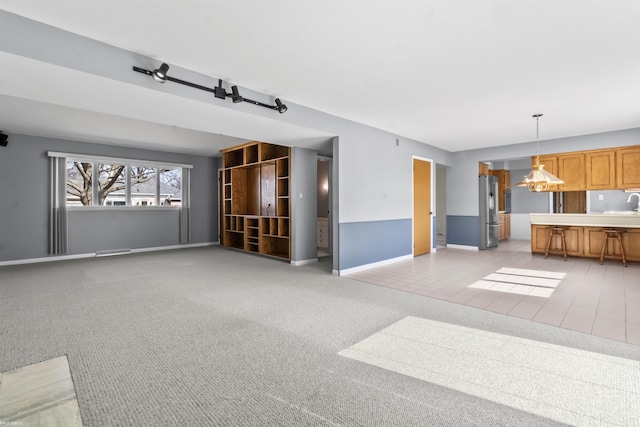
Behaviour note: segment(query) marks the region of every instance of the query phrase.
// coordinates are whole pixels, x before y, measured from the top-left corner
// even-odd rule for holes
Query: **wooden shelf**
[[[290,155],[290,148],[261,142],[251,142],[242,145],[221,150],[223,157],[223,175],[221,209],[223,220],[224,235],[222,241],[222,245],[284,259],[290,259],[290,170],[291,166]]]

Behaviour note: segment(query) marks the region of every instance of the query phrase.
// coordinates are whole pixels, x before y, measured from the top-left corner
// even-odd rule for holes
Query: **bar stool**
[[[624,267],[627,267],[627,263],[622,240],[621,234],[627,231],[623,230],[614,228],[604,228],[599,231],[605,232],[600,258],[600,263],[602,266],[605,256],[605,252],[607,248],[609,240],[618,241],[620,248],[620,257],[611,255],[607,256],[607,259],[622,260]]]
[[[567,259],[567,255],[565,233],[565,227],[553,226],[549,227],[550,231],[549,238],[547,244],[544,258],[546,259],[550,252],[560,254],[559,252],[553,251],[550,250],[554,237],[560,238],[562,250],[562,254],[565,262]]]

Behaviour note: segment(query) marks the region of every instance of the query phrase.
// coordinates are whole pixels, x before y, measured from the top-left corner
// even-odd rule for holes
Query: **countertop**
[[[606,213],[576,214],[554,214],[534,213],[530,214],[530,223],[537,225],[560,225],[573,226],[596,227],[640,228],[640,214],[636,213],[614,213],[610,214]]]

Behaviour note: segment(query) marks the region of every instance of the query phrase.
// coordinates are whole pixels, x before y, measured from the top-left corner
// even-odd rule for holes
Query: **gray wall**
[[[292,150],[291,193],[290,197],[292,214],[292,254],[291,258],[292,262],[317,259],[317,158],[317,152],[295,146]]]
[[[138,149],[15,134],[10,134],[8,147],[0,147],[0,237],[0,261],[4,261],[47,257],[48,245],[49,174],[48,151],[190,164],[194,166],[191,172],[191,227],[192,243],[205,243],[217,241],[217,184],[216,174],[218,159],[206,157]],[[114,208],[113,210],[71,211],[69,215],[69,254],[79,254],[104,250],[128,248],[143,248],[178,244],[178,211],[165,209],[133,210]]]
[[[517,187],[516,184],[521,181],[523,176],[527,175],[530,171],[530,169],[511,170],[511,183],[512,205],[512,213],[518,214],[523,213],[549,213],[549,193],[545,192],[531,192],[525,187]]]
[[[589,213],[600,213],[606,211],[630,211],[638,208],[638,198],[634,197],[628,204],[626,201],[632,193],[626,193],[622,190],[614,190],[600,191],[594,190],[589,192],[588,191],[589,203]]]

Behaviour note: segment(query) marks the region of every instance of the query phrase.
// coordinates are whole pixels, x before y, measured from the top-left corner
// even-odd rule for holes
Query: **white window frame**
[[[169,162],[162,162],[139,159],[123,158],[55,152],[50,151],[47,156],[55,158],[64,158],[66,162],[82,162],[93,163],[94,166],[92,171],[93,175],[92,180],[94,184],[92,188],[92,203],[96,203],[98,190],[98,164],[116,164],[125,166],[126,184],[125,196],[126,202],[126,206],[118,205],[99,205],[93,204],[90,206],[66,206],[67,209],[79,210],[124,209],[166,209],[175,210],[181,208],[177,206],[165,206],[160,204],[160,180],[159,171],[162,169],[182,169],[182,180],[185,181],[185,169],[192,169],[194,165]],[[131,166],[142,167],[156,168],[156,197],[155,205],[151,206],[133,206],[131,202]],[[184,190],[183,188],[183,200],[185,199]]]

